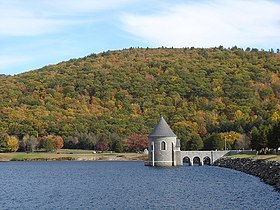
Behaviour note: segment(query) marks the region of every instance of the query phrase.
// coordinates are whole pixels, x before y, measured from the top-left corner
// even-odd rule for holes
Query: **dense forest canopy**
[[[50,135],[63,137],[64,147],[121,151],[130,147],[125,143],[143,140],[143,136],[148,135],[157,122],[160,116],[164,117],[181,141],[181,149],[222,149],[226,139],[228,148],[251,148],[260,149],[268,146],[268,142],[260,146],[257,142],[260,136],[260,127],[267,131],[266,136],[273,135],[270,131],[275,130],[280,118],[280,54],[252,49],[243,50],[236,47],[229,49],[221,47],[208,49],[200,48],[185,48],[175,49],[159,48],[155,49],[143,48],[133,48],[116,51],[110,51],[64,62],[14,76],[0,76],[0,147],[5,135],[16,136],[20,141],[28,135],[39,140]],[[142,149],[143,145],[135,149]]]

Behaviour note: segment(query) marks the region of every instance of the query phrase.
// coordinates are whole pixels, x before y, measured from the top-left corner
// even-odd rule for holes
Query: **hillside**
[[[152,49],[133,48],[117,51],[110,51],[64,62],[14,76],[4,77],[0,76],[0,132],[15,135],[20,139],[27,134],[39,137],[50,134],[58,135],[63,137],[65,147],[75,147],[91,149],[95,147],[97,135],[109,145],[109,149],[113,149],[124,139],[135,134],[148,134],[162,115],[182,141],[182,149],[191,149],[202,140],[206,149],[208,136],[215,134],[227,135],[229,147],[233,147],[234,140],[250,140],[251,131],[259,126],[274,123],[280,119],[280,54],[250,49],[244,50],[236,48],[226,49],[220,47],[205,49],[197,48],[168,49],[164,48]],[[195,143],[190,141],[196,139]]]

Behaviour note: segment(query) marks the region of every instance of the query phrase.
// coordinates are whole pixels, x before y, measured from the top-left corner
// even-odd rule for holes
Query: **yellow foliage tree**
[[[271,117],[270,119],[272,119],[270,120],[276,122],[280,120],[280,115],[276,112],[274,112]]]
[[[7,151],[10,152],[15,152],[17,151],[19,147],[19,143],[18,139],[14,136],[9,136],[7,139],[7,144],[6,142],[7,146]]]
[[[243,115],[242,111],[238,110],[236,110],[234,114],[235,116],[235,120],[241,120],[243,116]]]

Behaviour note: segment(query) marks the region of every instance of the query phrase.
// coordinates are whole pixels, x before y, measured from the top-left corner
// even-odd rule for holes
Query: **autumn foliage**
[[[45,137],[43,137],[42,142],[42,147],[47,151],[51,151],[55,150],[60,149],[63,147],[63,141],[62,137],[59,136],[49,135]]]
[[[19,147],[19,143],[18,139],[14,136],[9,136],[7,140],[7,151],[10,152],[15,152],[17,151]]]
[[[136,134],[131,136],[125,141],[125,145],[128,151],[133,152],[142,151],[146,148],[148,147],[147,142],[148,142],[148,138],[147,135],[142,135]]]
[[[261,50],[248,48],[244,50],[235,46],[229,49],[220,46],[212,48],[159,48],[155,49],[145,48],[134,48],[105,52],[46,66],[40,69],[13,76],[0,76],[0,130],[10,136],[15,136],[21,141],[25,135],[34,136],[39,143],[26,141],[26,151],[32,151],[38,147],[43,148],[41,140],[49,135],[62,137],[64,141],[53,145],[53,150],[62,146],[66,148],[112,150],[112,151],[137,150],[144,147],[136,146],[130,147],[134,143],[124,143],[124,140],[133,142],[130,138],[136,134],[148,135],[159,120],[160,116],[164,116],[170,126],[181,141],[181,149],[208,149],[223,148],[224,134],[235,132],[227,142],[227,148],[249,148],[258,149],[265,147],[275,148],[274,144],[268,144],[270,132],[277,132],[276,128],[267,128],[267,132],[261,133],[264,127],[275,126],[280,120],[280,76],[279,72],[280,54]],[[4,151],[6,147],[6,139],[0,141],[0,150]],[[44,143],[52,148],[51,141]],[[257,142],[262,138],[264,142]]]
[[[19,141],[17,137],[15,136],[9,136],[8,134],[0,132],[0,152],[16,152],[19,148]]]

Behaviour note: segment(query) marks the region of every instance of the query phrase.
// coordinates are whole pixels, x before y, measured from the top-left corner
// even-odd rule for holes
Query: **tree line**
[[[42,137],[29,136],[28,134],[23,136],[22,140],[15,136],[11,136],[2,133],[0,136],[0,152],[14,152],[18,151],[23,152],[28,152],[43,151],[47,152],[56,151],[61,148],[76,149],[81,149],[101,151],[127,152],[141,152],[147,148],[147,143],[148,139],[146,135],[135,134],[124,140],[119,136],[115,134],[108,136],[101,134],[96,136],[92,134],[81,135],[73,137],[71,136],[64,140],[61,136],[49,135]]]
[[[38,138],[34,136],[24,135],[22,139],[18,139],[18,137],[5,134],[0,134],[0,152],[12,152],[21,151],[28,152],[41,151],[43,150],[48,152],[57,150],[62,148],[75,149],[82,149],[102,151],[127,152],[137,152],[142,151],[147,148],[148,135],[133,134],[126,139],[115,134],[106,135],[102,134],[96,135],[90,133],[88,134],[81,134],[77,136],[69,136],[64,140],[61,136],[49,135]],[[236,150],[253,149],[261,152],[262,153],[267,153],[271,149],[277,150],[280,146],[280,121],[271,125],[262,125],[258,128],[254,126],[249,138],[245,133],[243,135],[233,131],[222,133],[213,133],[204,139],[201,138],[198,134],[191,136],[189,140],[185,141],[186,135],[180,136],[181,142],[181,150],[217,150],[232,149]]]
[[[36,138],[35,136],[24,135],[22,139],[18,139],[18,137],[5,134],[1,133],[3,134],[0,134],[0,152],[13,152],[20,151],[27,152],[42,151],[42,150],[47,152],[54,151],[60,149],[64,146],[64,142],[62,138],[63,137],[58,136],[50,135],[40,138]]]

